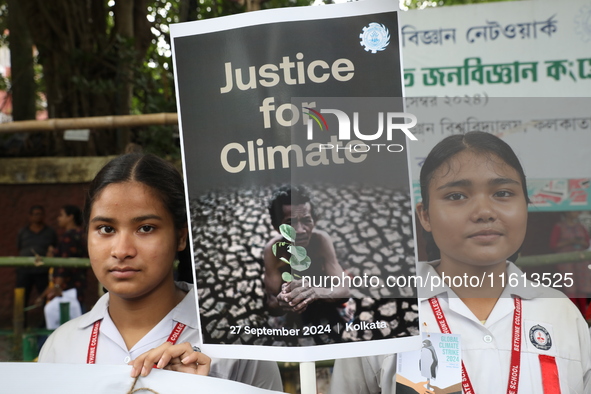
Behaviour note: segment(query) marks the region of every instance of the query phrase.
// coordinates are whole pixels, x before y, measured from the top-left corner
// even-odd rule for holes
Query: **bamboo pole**
[[[16,256],[18,257],[0,257],[0,267],[31,267],[35,266],[52,267],[83,268],[90,267],[90,260],[87,258],[72,258],[38,257]]]
[[[516,265],[520,267],[528,267],[541,266],[565,263],[573,263],[586,261],[591,262],[591,251],[587,251],[573,252],[552,254],[531,256],[527,256],[519,257],[516,262]]]
[[[19,121],[0,124],[0,133],[54,131],[72,129],[93,129],[108,128],[131,127],[157,125],[178,125],[178,115],[175,113],[159,113],[157,114],[123,115],[117,116],[105,116],[78,118],[59,118],[43,120],[35,120]]]
[[[24,327],[24,316],[25,294],[25,288],[14,288],[13,322],[14,343],[15,354],[18,354],[20,358],[22,355],[22,342]]]
[[[91,266],[89,258],[67,258],[47,257],[39,256],[35,257],[25,256],[9,256],[7,257],[0,257],[0,267],[32,267],[36,266],[51,267],[82,268],[90,268]],[[173,262],[175,269],[178,264],[178,259]]]
[[[90,262],[88,258],[76,258],[34,257],[26,257],[16,256],[14,257],[0,257],[0,267],[13,267],[36,266],[54,267],[55,266],[75,268],[76,267],[90,267]],[[519,267],[526,267],[552,265],[557,264],[582,262],[587,261],[591,262],[591,251],[587,251],[573,252],[519,257],[516,263]]]

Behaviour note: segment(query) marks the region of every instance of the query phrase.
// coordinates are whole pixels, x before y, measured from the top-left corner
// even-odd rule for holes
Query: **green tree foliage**
[[[501,1],[516,1],[514,0],[400,0],[400,5],[402,9],[422,9],[430,7],[446,6],[459,5],[474,4]]]
[[[176,112],[176,107],[174,87],[174,77],[172,73],[171,47],[169,29],[170,24],[175,23],[193,21],[236,14],[246,12],[249,5],[246,0],[242,1],[232,0],[182,0],[175,3],[165,0],[152,0],[147,9],[147,19],[151,22],[153,35],[151,44],[146,53],[145,61],[138,65],[135,82],[133,112],[137,113]],[[137,134],[134,141],[143,146],[146,151],[160,155],[170,156],[176,158],[180,157],[180,150],[177,142],[173,142],[174,136],[178,135],[178,130],[173,127],[171,139],[171,127],[154,126]],[[265,0],[258,5],[263,9],[295,6],[310,5],[313,0]]]
[[[1,35],[6,25],[3,16],[10,13],[10,5],[17,2],[26,21],[12,28],[11,35],[20,37],[27,32],[38,52],[37,61],[39,65],[38,74],[26,78],[39,80],[38,87],[46,98],[49,117],[59,118],[152,113],[176,111],[169,28],[169,24],[211,18],[260,9],[309,5],[312,0],[52,0],[0,0],[0,41],[5,38]],[[179,152],[176,127],[151,127],[131,130],[93,130],[89,143],[64,142],[61,132],[36,137],[35,142],[17,137],[17,149],[5,150],[0,140],[0,155],[32,156],[53,155],[103,155],[120,153],[131,142],[141,145],[145,150],[178,158]],[[482,2],[484,0],[401,0],[409,8]],[[23,75],[19,67],[13,67],[13,75]],[[0,89],[4,81],[0,77]]]
[[[168,26],[172,23],[191,21],[239,13],[252,9],[310,4],[308,0],[116,0],[26,0],[11,0],[18,5],[26,22],[12,28],[11,36],[22,37],[24,32],[29,33],[38,52],[37,60],[41,67],[40,84],[47,101],[49,118],[58,118],[169,112],[175,112],[176,108]],[[131,142],[144,146],[145,150],[164,155],[179,156],[178,142],[174,138],[178,133],[175,127],[152,127],[132,130],[92,130],[90,143],[63,142],[62,131],[42,136],[31,134],[25,140],[20,136],[9,143],[12,147],[9,152],[0,142],[0,156],[83,155],[103,155],[120,153]],[[0,16],[10,12],[9,0],[0,0]],[[0,17],[1,33],[5,27]],[[13,68],[13,76],[20,72]]]

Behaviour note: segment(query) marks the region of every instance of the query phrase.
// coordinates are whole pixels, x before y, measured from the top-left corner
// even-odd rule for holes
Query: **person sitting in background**
[[[56,248],[50,247],[47,253],[47,257],[59,257],[63,258],[78,257],[86,257],[86,243],[82,229],[83,219],[81,210],[77,206],[71,205],[64,205],[60,210],[57,220],[59,227],[65,231],[60,237]],[[76,268],[56,267],[50,269],[50,281],[49,285],[41,295],[37,298],[36,303],[42,303],[45,297],[48,302],[57,296],[61,296],[63,291],[75,288],[77,294],[76,296],[82,307],[83,305],[85,285],[86,283],[85,270]]]
[[[29,224],[20,230],[17,237],[17,247],[19,251],[19,256],[46,256],[49,249],[57,244],[57,234],[54,229],[45,224],[45,211],[43,206],[39,205],[32,205],[29,211]],[[48,285],[48,272],[47,268],[41,267],[20,267],[15,270],[17,275],[16,288],[25,288],[25,304],[27,304],[29,299],[32,288],[35,287],[40,295]]]

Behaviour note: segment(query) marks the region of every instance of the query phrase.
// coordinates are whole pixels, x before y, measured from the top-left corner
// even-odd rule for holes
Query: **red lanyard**
[[[522,303],[519,297],[514,298],[515,307],[513,317],[513,336],[511,352],[511,365],[509,375],[509,380],[507,390],[507,394],[516,394],[518,390],[520,367],[521,339],[522,313]],[[441,332],[445,334],[452,334],[442,310],[437,297],[433,297],[428,299]],[[464,364],[462,360],[462,386],[464,394],[473,394],[475,393]]]
[[[87,358],[87,364],[94,364],[96,360],[96,354],[98,342],[99,331],[101,320],[97,320],[93,325],[88,349]],[[175,344],[186,326],[186,325],[179,322],[178,321],[169,336],[166,342],[170,342],[171,344]]]

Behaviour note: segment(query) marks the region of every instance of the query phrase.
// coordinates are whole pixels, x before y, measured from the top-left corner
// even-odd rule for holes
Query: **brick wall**
[[[27,219],[29,208],[33,205],[44,205],[46,213],[46,223],[58,230],[56,218],[62,206],[68,204],[78,205],[82,208],[84,197],[84,189],[88,184],[0,184],[0,212],[4,222],[0,229],[0,256],[17,256],[16,240],[19,229],[27,225]],[[14,268],[0,268],[0,328],[12,328],[13,298],[13,292],[16,279]],[[86,298],[88,308],[97,300],[97,283],[90,269],[87,276],[89,278]],[[40,320],[41,312],[39,309],[29,312],[31,325]]]
[[[47,224],[57,229],[56,218],[61,207],[66,204],[73,204],[82,207],[84,199],[84,190],[86,183],[77,184],[0,184],[0,212],[5,222],[0,228],[0,256],[10,256],[17,255],[16,240],[18,230],[27,224],[27,217],[30,206],[38,204],[45,206]],[[553,225],[560,219],[560,213],[530,213],[528,223],[528,230],[522,251],[522,255],[533,255],[549,253],[548,242]],[[13,291],[16,278],[14,268],[0,268],[0,329],[12,328]],[[86,309],[90,308],[97,299],[97,281],[89,268],[87,276],[88,280],[87,291],[85,297]],[[37,310],[28,313],[31,324],[40,319],[41,311]],[[424,251],[424,243],[419,231],[419,255],[422,260],[426,258]]]

